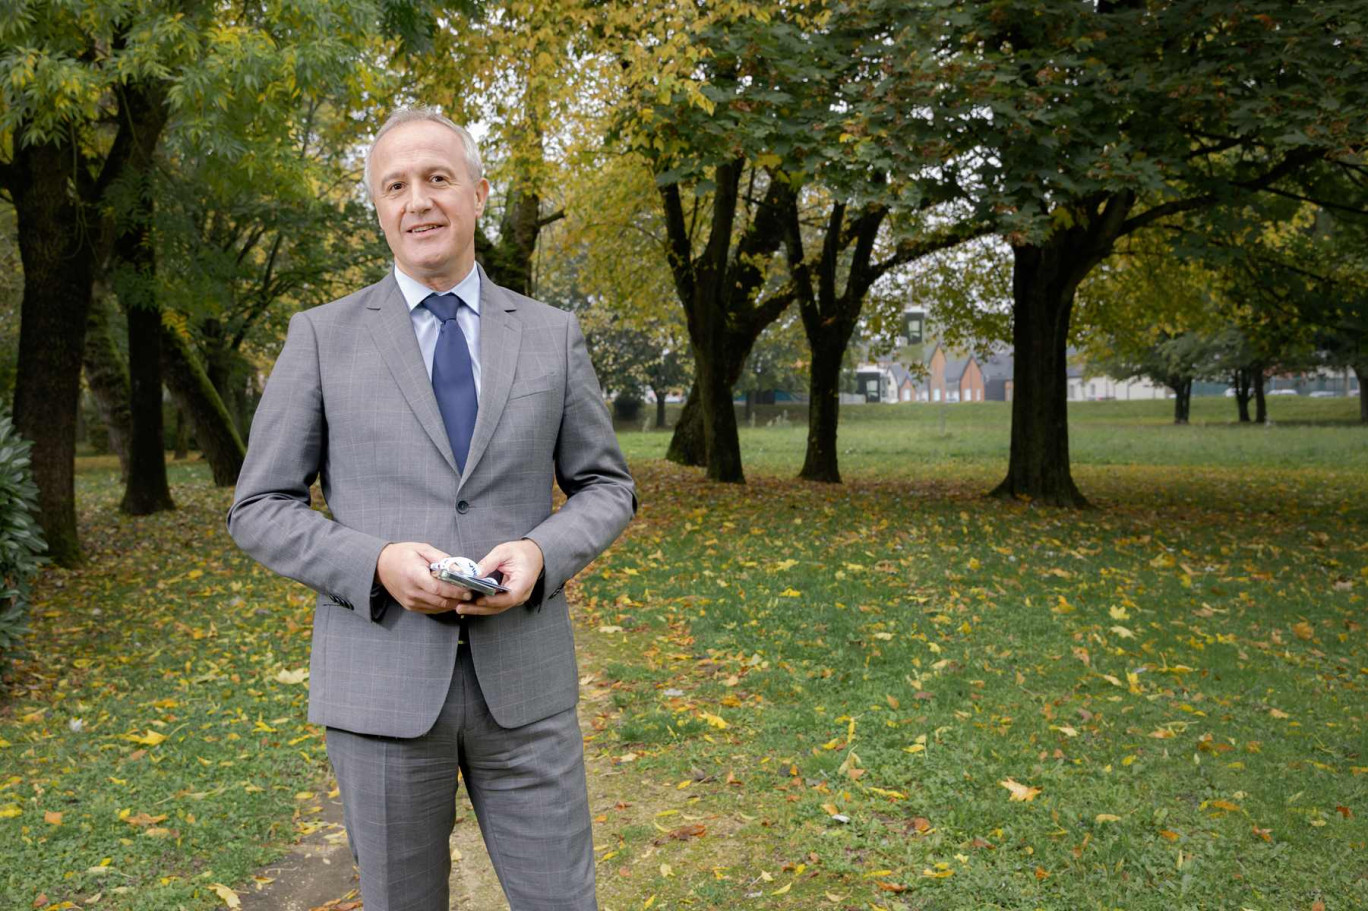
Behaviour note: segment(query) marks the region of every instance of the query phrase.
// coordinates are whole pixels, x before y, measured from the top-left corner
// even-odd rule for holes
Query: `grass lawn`
[[[1194,426],[1167,425],[1168,402],[1075,405],[1072,439],[1080,487],[1101,508],[1075,513],[990,501],[980,495],[1003,473],[1008,412],[993,404],[946,407],[920,405],[846,408],[842,431],[844,486],[796,484],[804,426],[744,429],[747,487],[718,486],[660,460],[666,433],[621,433],[642,490],[642,511],[626,537],[575,584],[586,702],[600,896],[606,908],[1103,909],[1368,907],[1368,634],[1363,613],[1368,582],[1368,429],[1352,425],[1356,401],[1272,399],[1273,428],[1228,426],[1228,400],[1194,400]],[[239,556],[221,527],[228,494],[211,489],[201,466],[172,470],[179,512],[141,520],[117,516],[117,472],[97,460],[77,479],[89,568],[46,572],[36,592],[33,647],[0,714],[0,908],[83,906],[155,910],[223,907],[214,884],[250,888],[251,872],[310,822],[324,768],[321,736],[303,722],[310,596]]]

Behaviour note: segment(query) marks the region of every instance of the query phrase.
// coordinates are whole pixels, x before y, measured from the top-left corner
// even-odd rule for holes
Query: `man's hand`
[[[479,562],[479,575],[488,576],[497,571],[502,573],[501,584],[509,591],[494,595],[478,595],[471,605],[462,607],[460,613],[472,615],[494,615],[526,602],[543,569],[544,559],[540,547],[528,538],[499,544]]]
[[[384,588],[407,610],[428,614],[456,611],[461,614],[478,612],[466,607],[474,596],[474,592],[461,586],[440,580],[431,573],[430,564],[449,555],[429,544],[417,542],[388,543],[380,553],[377,563],[377,576]]]

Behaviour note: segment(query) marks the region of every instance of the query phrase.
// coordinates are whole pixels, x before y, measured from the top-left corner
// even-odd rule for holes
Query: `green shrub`
[[[0,414],[0,662],[17,647],[26,628],[30,582],[43,560],[40,555],[47,548],[34,516],[37,488],[31,479],[29,453],[31,444],[16,433],[9,415]]]

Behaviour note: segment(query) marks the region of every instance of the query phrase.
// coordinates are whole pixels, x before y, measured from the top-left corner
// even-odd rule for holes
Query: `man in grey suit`
[[[575,317],[495,285],[474,261],[474,228],[489,193],[475,144],[464,129],[431,111],[410,109],[388,119],[367,155],[366,182],[396,266],[382,281],[332,303],[295,315],[252,423],[250,444],[227,523],[239,546],[268,567],[316,589],[308,719],[324,726],[367,911],[448,911],[449,848],[458,769],[466,785],[495,868],[513,909],[595,909],[594,868],[581,739],[575,709],[579,685],[563,585],[619,535],[637,508],[635,494]],[[428,564],[451,554],[480,555],[480,574],[501,573],[506,594],[482,595],[433,577]],[[332,518],[310,507],[310,485],[318,478]],[[552,513],[552,478],[568,499]]]

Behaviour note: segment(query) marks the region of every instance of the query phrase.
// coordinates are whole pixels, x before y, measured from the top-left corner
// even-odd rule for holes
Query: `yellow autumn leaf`
[[[166,735],[160,733],[149,729],[146,733],[141,735],[135,734],[128,734],[124,735],[124,739],[147,746],[155,746],[163,742],[167,739]]]
[[[724,730],[730,726],[726,720],[715,714],[704,711],[699,714],[708,724],[717,729]]]
[[[20,816],[23,810],[16,804],[10,803],[0,806],[0,819],[12,818]]]
[[[781,592],[779,596],[786,597],[801,597],[801,592],[790,587]]]
[[[241,907],[241,902],[236,892],[227,886],[219,883],[212,883],[209,887],[225,904],[228,909],[237,909]]]
[[[1010,791],[1009,800],[1028,802],[1033,800],[1041,792],[1041,788],[1022,784],[1010,778],[999,782],[999,784]]]
[[[1109,628],[1112,633],[1123,638],[1134,638],[1134,633],[1126,627],[1115,625]]]
[[[769,893],[774,896],[781,895],[788,893],[792,886],[792,881],[782,887]]]
[[[1112,619],[1119,621],[1129,619],[1129,614],[1125,607],[1115,605],[1109,608],[1109,614]]]
[[[288,685],[295,685],[300,684],[308,680],[309,676],[309,670],[306,666],[292,671],[282,668],[273,678],[278,682]]]
[[[1109,822],[1115,822],[1120,821],[1120,817],[1112,814],[1107,814],[1097,814],[1094,821],[1098,823]]]
[[[1077,730],[1071,726],[1067,725],[1057,726],[1052,724],[1049,729],[1058,731],[1068,737],[1074,737],[1078,735]]]
[[[1301,621],[1292,625],[1291,629],[1298,638],[1304,640],[1309,640],[1313,638],[1314,634],[1314,629],[1307,621]]]

